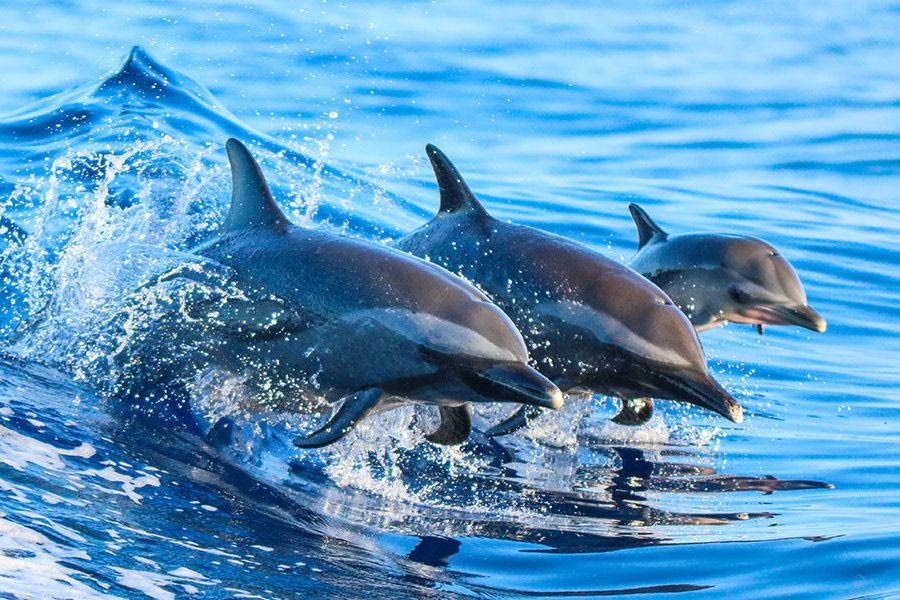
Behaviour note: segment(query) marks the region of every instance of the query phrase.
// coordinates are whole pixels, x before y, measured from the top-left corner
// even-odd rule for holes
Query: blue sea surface
[[[0,18],[0,576],[0,598],[522,598],[637,596],[792,598],[900,598],[900,5],[895,2],[503,2],[238,3],[7,2]],[[660,401],[655,419],[636,430],[610,424],[617,403],[607,397],[572,403],[517,436],[441,449],[421,440],[434,416],[426,409],[404,408],[370,418],[339,444],[313,452],[294,449],[276,414],[248,419],[233,446],[217,450],[187,431],[156,426],[152,418],[124,418],[116,397],[103,393],[112,369],[101,332],[137,286],[214,231],[227,209],[230,181],[223,145],[230,135],[249,143],[282,206],[300,224],[386,242],[430,219],[439,199],[423,145],[434,142],[452,158],[492,214],[576,239],[626,263],[638,239],[626,205],[638,201],[666,230],[743,233],[768,239],[797,268],[813,306],[829,320],[827,334],[771,326],[762,337],[749,326],[731,325],[702,334],[711,369],[747,409],[740,426],[690,408]],[[236,386],[226,374],[211,373],[195,402],[199,414]],[[475,424],[483,428],[510,409],[481,408]]]

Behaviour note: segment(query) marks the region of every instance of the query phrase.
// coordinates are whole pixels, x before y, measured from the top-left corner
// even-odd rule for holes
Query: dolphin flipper
[[[629,210],[632,216],[638,231],[639,239],[639,244],[638,249],[640,249],[652,241],[664,241],[668,238],[668,234],[652,220],[652,219],[638,204],[632,203],[629,206]]]
[[[653,401],[649,398],[639,398],[635,399],[623,399],[621,409],[617,415],[610,420],[620,425],[635,426],[639,426],[649,421],[652,416],[653,410]]]
[[[439,427],[433,432],[425,436],[426,441],[442,445],[456,445],[466,441],[472,429],[472,407],[467,403],[460,406],[439,406],[441,421]]]
[[[302,448],[319,448],[335,442],[343,437],[353,429],[356,425],[373,411],[381,400],[385,392],[379,388],[369,388],[346,397],[338,410],[326,424],[316,431],[305,437],[297,437],[294,441],[295,445]]]
[[[534,418],[540,414],[540,409],[527,406],[523,406],[514,413],[510,417],[486,431],[485,434],[489,437],[493,437],[511,434],[527,426],[529,420]]]

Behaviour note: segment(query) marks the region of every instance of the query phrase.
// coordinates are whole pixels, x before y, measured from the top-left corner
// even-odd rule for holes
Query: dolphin
[[[459,444],[471,433],[471,402],[515,402],[546,408],[560,408],[564,397],[558,388],[530,366],[524,339],[508,317],[478,289],[440,267],[379,244],[293,225],[277,206],[259,166],[243,144],[230,138],[226,145],[234,185],[230,210],[217,235],[194,250],[207,264],[203,271],[176,269],[157,280],[157,284],[181,280],[207,283],[218,271],[238,290],[224,295],[203,285],[176,311],[169,311],[181,325],[180,333],[153,334],[161,345],[137,361],[145,367],[150,358],[162,364],[187,364],[188,372],[200,372],[211,366],[247,375],[261,396],[251,405],[305,413],[310,397],[341,405],[323,427],[293,442],[301,448],[322,447],[340,439],[369,414],[410,402],[438,405],[441,425],[426,438],[437,444]],[[186,344],[177,341],[184,330],[194,332]]]
[[[754,237],[724,234],[697,233],[669,236],[639,205],[631,203],[629,208],[639,234],[638,250],[629,265],[663,289],[684,312],[698,331],[704,331],[729,321],[755,325],[761,335],[765,325],[796,325],[813,331],[824,332],[827,326],[825,319],[809,306],[804,288],[791,264],[769,243]]]
[[[686,317],[659,288],[632,270],[576,242],[526,226],[503,222],[490,216],[447,157],[432,144],[425,147],[440,187],[440,207],[436,216],[425,225],[395,242],[395,246],[417,256],[424,257],[478,284],[512,319],[522,331],[536,366],[565,392],[583,389],[623,399],[623,410],[616,421],[635,425],[649,418],[653,406],[648,397],[685,401],[705,408],[736,422],[743,421],[742,407],[710,375],[698,336]],[[495,436],[519,429],[535,411],[522,409],[487,433]]]

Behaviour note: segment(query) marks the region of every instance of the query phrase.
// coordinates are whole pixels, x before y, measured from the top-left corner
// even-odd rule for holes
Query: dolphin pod
[[[826,331],[826,320],[809,306],[805,291],[793,267],[773,246],[755,237],[722,234],[694,233],[671,236],[655,223],[638,204],[630,204],[629,209],[637,227],[639,238],[638,250],[629,265],[663,289],[684,312],[699,332],[723,324],[727,321],[755,325],[761,334],[765,325],[794,325],[818,332]]]
[[[471,402],[513,402],[548,408],[560,408],[564,397],[558,388],[528,364],[529,355],[522,337],[509,318],[477,288],[438,266],[383,245],[296,226],[277,207],[258,164],[241,142],[231,138],[226,145],[233,181],[232,203],[217,236],[195,249],[196,253],[223,271],[242,293],[232,297],[201,295],[178,313],[190,316],[190,328],[197,332],[186,362],[191,371],[200,372],[211,365],[256,377],[264,401],[255,405],[300,412],[310,395],[340,406],[323,427],[294,441],[301,448],[320,447],[337,441],[370,414],[410,402],[438,405],[442,422],[426,439],[439,444],[461,444],[471,431]]]
[[[524,405],[486,434],[501,435],[517,431],[542,408],[559,409],[565,392],[586,391],[619,397],[624,405],[613,421],[634,426],[651,418],[654,398],[688,402],[741,423],[744,409],[710,374],[697,333],[729,321],[757,325],[795,325],[824,333],[827,322],[811,307],[795,270],[769,243],[749,236],[698,233],[670,236],[635,203],[629,206],[639,234],[639,247],[628,268],[572,240],[525,226],[498,221],[485,210],[449,159],[433,145],[425,146],[440,189],[440,206],[435,218],[390,246],[294,226],[276,205],[260,167],[243,144],[232,137],[226,144],[233,184],[231,207],[216,236],[193,251],[204,263],[168,272],[144,287],[181,278],[201,282],[224,278],[239,294],[191,294],[149,337],[144,353],[130,357],[140,380],[134,391],[143,395],[177,366],[194,375],[213,366],[243,374],[263,392],[249,406],[308,413],[310,396],[338,406],[325,425],[293,442],[301,448],[321,447],[338,441],[370,414],[411,402],[437,405],[441,424],[425,438],[436,444],[459,444],[471,434],[471,402],[509,402]],[[0,214],[0,242],[22,243],[25,232]],[[212,425],[208,436],[226,435],[227,417]]]
[[[706,359],[696,332],[686,317],[662,290],[636,272],[576,242],[526,226],[505,223],[490,216],[446,156],[432,144],[426,147],[440,190],[440,209],[431,221],[394,244],[399,248],[430,260],[480,285],[520,328],[537,367],[564,391],[582,389],[622,398],[624,408],[617,421],[633,425],[648,419],[653,408],[647,397],[690,402],[739,423],[744,418],[741,406],[708,373]],[[491,435],[506,434],[521,428],[536,411],[524,407],[487,432]]]

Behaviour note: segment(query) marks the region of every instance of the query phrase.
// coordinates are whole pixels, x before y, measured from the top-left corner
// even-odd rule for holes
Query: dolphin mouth
[[[752,305],[741,309],[739,317],[730,320],[737,322],[747,322],[753,324],[776,325],[793,325],[817,332],[825,332],[827,328],[827,322],[818,312],[808,305]]]
[[[488,388],[486,392],[498,401],[506,401],[552,409],[557,409],[563,406],[563,395],[559,388],[536,370],[526,364],[510,363],[511,364],[496,365],[474,373],[475,377]]]
[[[743,408],[720,384],[707,374],[697,377],[679,373],[677,374],[659,374],[664,390],[670,394],[672,399],[691,403],[716,413],[735,423],[743,422]]]

